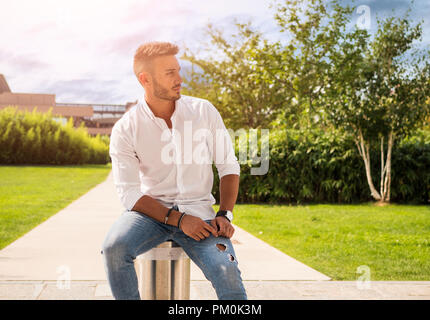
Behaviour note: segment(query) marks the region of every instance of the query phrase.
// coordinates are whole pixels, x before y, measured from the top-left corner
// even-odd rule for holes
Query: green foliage
[[[73,128],[73,118],[70,118],[65,126],[53,120],[51,112],[47,113],[38,113],[35,108],[32,112],[24,112],[20,111],[15,107],[8,107],[0,111],[0,164],[51,164],[55,165],[72,164],[106,164],[110,160],[108,152],[109,144],[109,138],[98,135],[95,137],[90,137],[87,132],[85,127]]]
[[[350,25],[355,9],[336,0],[312,0],[304,2],[299,0],[283,0],[276,4],[275,20],[286,37],[282,41],[270,42],[248,24],[236,23],[237,31],[231,38],[209,25],[208,32],[213,45],[206,48],[214,53],[209,55],[185,54],[184,58],[200,68],[199,72],[193,70],[186,81],[188,94],[200,96],[212,101],[219,109],[228,127],[235,129],[276,127],[298,129],[304,141],[296,141],[298,149],[293,149],[286,159],[271,154],[272,171],[275,166],[275,176],[253,177],[252,183],[244,180],[247,189],[243,199],[265,201],[273,197],[290,201],[354,201],[368,198],[368,188],[375,200],[390,201],[390,197],[425,202],[428,196],[420,191],[412,192],[417,184],[405,186],[400,178],[405,170],[396,174],[396,157],[402,148],[396,146],[402,139],[423,126],[430,117],[430,50],[418,50],[415,45],[422,37],[422,22],[412,21],[408,13],[401,17],[390,17],[379,21],[375,36],[371,36],[367,30]],[[331,150],[330,139],[320,134],[315,135],[315,126],[327,131],[335,128],[346,132],[339,143],[342,153],[329,158],[318,156],[318,152]],[[373,178],[379,174],[381,185],[379,194],[374,185]],[[363,164],[355,163],[359,158],[355,147],[360,148]],[[370,159],[380,159],[383,170]],[[422,164],[415,164],[421,168],[429,163],[425,157]],[[290,137],[280,149],[289,147]],[[363,169],[362,175],[355,171],[356,166]],[[426,153],[423,145],[419,152]],[[356,182],[359,177],[364,183]],[[396,186],[396,180],[403,185]],[[341,163],[345,168],[338,167]]]
[[[379,22],[376,34],[372,40],[366,31],[356,29],[342,35],[343,41],[330,52],[330,66],[327,79],[329,85],[323,98],[327,119],[330,123],[348,130],[352,133],[362,132],[365,141],[371,143],[392,132],[396,138],[400,138],[422,126],[430,114],[430,104],[428,100],[430,93],[429,83],[430,79],[430,52],[426,50],[418,50],[415,45],[422,35],[422,23],[413,24],[407,13],[405,17],[390,17]]]
[[[331,53],[339,49],[345,34],[345,28],[353,9],[348,6],[340,6],[337,1],[312,0],[305,3],[298,0],[285,0],[276,7],[275,19],[281,30],[289,39],[287,45],[282,46],[278,43],[278,54],[280,62],[285,66],[279,76],[289,89],[288,93],[293,96],[292,102],[296,105],[295,109],[300,111],[302,115],[301,120],[302,125],[312,125],[325,115],[321,98],[330,84],[327,80],[328,71],[333,63]],[[292,116],[288,107],[283,116],[286,122]]]
[[[248,203],[352,203],[367,201],[372,199],[367,187],[363,161],[356,150],[354,140],[348,133],[339,131],[325,131],[317,128],[312,130],[304,129],[290,129],[270,130],[270,162],[268,174],[262,175],[251,175],[251,167],[259,167],[249,162],[241,165],[240,189],[237,202]],[[422,203],[427,204],[430,199],[430,146],[430,131],[418,130],[415,134],[404,139],[393,150],[393,175],[392,198],[393,202]],[[214,186],[212,192],[217,200],[219,198],[219,179],[214,165]],[[377,157],[380,150],[376,147],[370,150],[372,157]],[[372,164],[372,172],[378,174],[381,168],[376,164]],[[239,144],[235,143],[236,155],[239,155]]]
[[[430,200],[430,130],[417,130],[414,134],[405,137],[393,151],[394,156],[393,167],[393,177],[395,184],[392,188],[393,197],[399,202],[428,203]]]
[[[191,73],[184,77],[185,86],[184,93],[207,99],[216,106],[228,127],[236,129],[241,128],[266,128],[275,119],[285,105],[284,95],[280,94],[288,89],[282,83],[270,77],[268,71],[274,61],[274,50],[267,40],[263,40],[260,33],[253,31],[249,24],[235,23],[237,30],[232,36],[233,41],[228,41],[222,32],[209,25],[207,31],[210,37],[212,45],[207,47],[208,53],[206,58],[199,58],[199,55],[187,50],[181,58],[192,63]]]
[[[290,38],[287,45],[278,47],[276,51],[277,61],[286,66],[278,76],[294,95],[294,102],[309,119],[308,124],[312,125],[316,116],[323,121],[325,126],[336,126],[356,135],[358,131],[362,132],[365,141],[377,140],[392,131],[396,138],[400,138],[422,126],[426,118],[430,118],[430,53],[428,49],[419,49],[417,43],[422,37],[422,22],[413,22],[408,12],[403,16],[389,17],[383,20],[379,20],[376,34],[372,37],[367,30],[347,26],[353,20],[354,8],[340,4],[339,0],[312,0],[305,3],[298,0],[285,0],[276,6],[275,18],[281,29]],[[285,121],[289,120],[290,113],[286,112],[283,117]]]

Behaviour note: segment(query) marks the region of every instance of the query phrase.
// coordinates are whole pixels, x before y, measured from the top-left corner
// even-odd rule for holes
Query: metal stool
[[[190,259],[179,245],[173,241],[167,241],[137,257],[134,262],[135,267],[138,279],[138,285],[141,299],[146,300],[188,300],[190,297]]]

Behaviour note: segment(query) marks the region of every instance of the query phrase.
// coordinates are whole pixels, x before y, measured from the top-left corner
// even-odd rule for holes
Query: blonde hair
[[[148,42],[138,47],[134,56],[134,60],[133,69],[137,78],[139,74],[142,70],[149,71],[151,62],[154,58],[161,56],[168,55],[176,55],[179,51],[178,46],[172,43],[168,42]]]

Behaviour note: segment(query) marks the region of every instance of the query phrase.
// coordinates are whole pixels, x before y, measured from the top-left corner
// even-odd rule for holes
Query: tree
[[[391,181],[391,156],[395,139],[407,135],[423,124],[429,113],[429,53],[414,49],[414,41],[419,40],[422,33],[421,22],[412,27],[408,13],[402,18],[391,17],[384,20],[379,20],[376,35],[372,38],[366,30],[348,27],[348,22],[352,20],[353,7],[341,6],[338,1],[311,0],[305,5],[299,0],[285,0],[283,4],[278,6],[276,17],[278,23],[292,38],[287,48],[283,51],[284,61],[288,61],[289,68],[283,78],[287,79],[295,93],[297,103],[306,104],[311,126],[313,116],[318,115],[327,126],[334,126],[350,132],[354,137],[358,151],[364,162],[368,184],[373,198],[382,201],[389,201]],[[370,147],[380,146],[381,161],[380,188],[379,193],[374,184],[371,170]]]
[[[280,42],[269,43],[261,34],[251,30],[250,24],[238,24],[237,41],[232,43],[223,36],[222,32],[209,27],[209,33],[217,51],[218,57],[198,58],[193,54],[185,54],[184,58],[200,68],[203,72],[192,71],[192,75],[186,83],[191,91],[200,93],[218,105],[223,116],[234,127],[261,127],[270,125],[299,126],[323,125],[327,129],[337,127],[353,135],[358,151],[364,162],[367,180],[372,198],[382,201],[390,201],[392,150],[396,141],[408,135],[430,119],[430,55],[428,50],[419,50],[415,43],[422,37],[422,22],[413,25],[408,12],[402,17],[392,17],[378,21],[377,33],[373,36],[366,30],[349,25],[355,8],[340,5],[338,0],[310,0],[305,3],[298,0],[284,0],[282,4],[277,4],[275,18],[282,31],[286,33],[288,38],[287,45]],[[371,170],[370,148],[380,148],[381,166],[379,192],[375,186]]]
[[[305,126],[324,125],[320,120],[323,112],[321,102],[321,98],[326,88],[329,84],[327,80],[328,71],[332,62],[330,58],[330,53],[336,51],[345,33],[346,24],[353,10],[350,6],[342,7],[335,1],[328,2],[323,0],[310,0],[305,6],[301,0],[286,0],[281,4],[277,4],[275,18],[282,31],[290,39],[284,47],[279,41],[276,45],[280,48],[278,61],[285,67],[277,69],[283,70],[278,78],[288,89],[296,106],[295,110],[301,112],[301,127]],[[291,116],[287,108],[283,117],[284,121]]]
[[[264,72],[270,68],[271,59],[264,60],[263,57],[270,57],[269,53],[273,48],[267,40],[263,40],[261,34],[251,29],[250,24],[234,23],[238,31],[232,37],[233,41],[229,41],[221,31],[208,24],[207,31],[210,37],[212,46],[205,49],[211,53],[205,58],[198,58],[198,54],[187,49],[181,58],[192,63],[192,67],[188,75],[184,77],[185,86],[184,94],[192,94],[209,100],[216,105],[228,126],[235,129],[242,128],[265,128],[275,119],[285,104],[285,100],[280,93],[286,89],[279,81],[273,81],[264,76]]]
[[[343,35],[343,40],[330,54],[331,62],[324,100],[327,121],[352,133],[359,153],[364,162],[367,180],[372,197],[382,202],[390,202],[392,148],[396,140],[408,135],[423,125],[430,112],[429,97],[430,71],[429,60],[430,56],[428,50],[420,51],[414,46],[414,42],[420,39],[422,34],[422,23],[411,25],[408,11],[404,17],[392,17],[378,21],[377,31],[372,40],[363,30],[355,29]],[[370,150],[373,146],[380,148],[380,159],[381,165],[379,193],[373,182],[371,167]]]

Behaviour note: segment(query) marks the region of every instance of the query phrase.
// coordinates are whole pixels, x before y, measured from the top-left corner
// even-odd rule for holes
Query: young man
[[[112,129],[110,149],[114,182],[121,201],[126,209],[110,229],[104,241],[102,251],[108,279],[113,295],[117,299],[140,299],[136,274],[133,260],[139,255],[168,240],[178,243],[203,272],[215,289],[219,299],[247,299],[231,240],[234,230],[231,224],[233,208],[237,198],[239,183],[240,167],[237,161],[229,134],[217,109],[207,100],[180,95],[181,84],[180,67],[175,55],[179,52],[177,45],[165,42],[150,42],[138,47],[134,57],[134,71],[145,92],[141,100],[117,121]],[[211,206],[216,202],[211,193],[213,182],[212,165],[214,161],[220,178],[220,211],[216,214]]]

